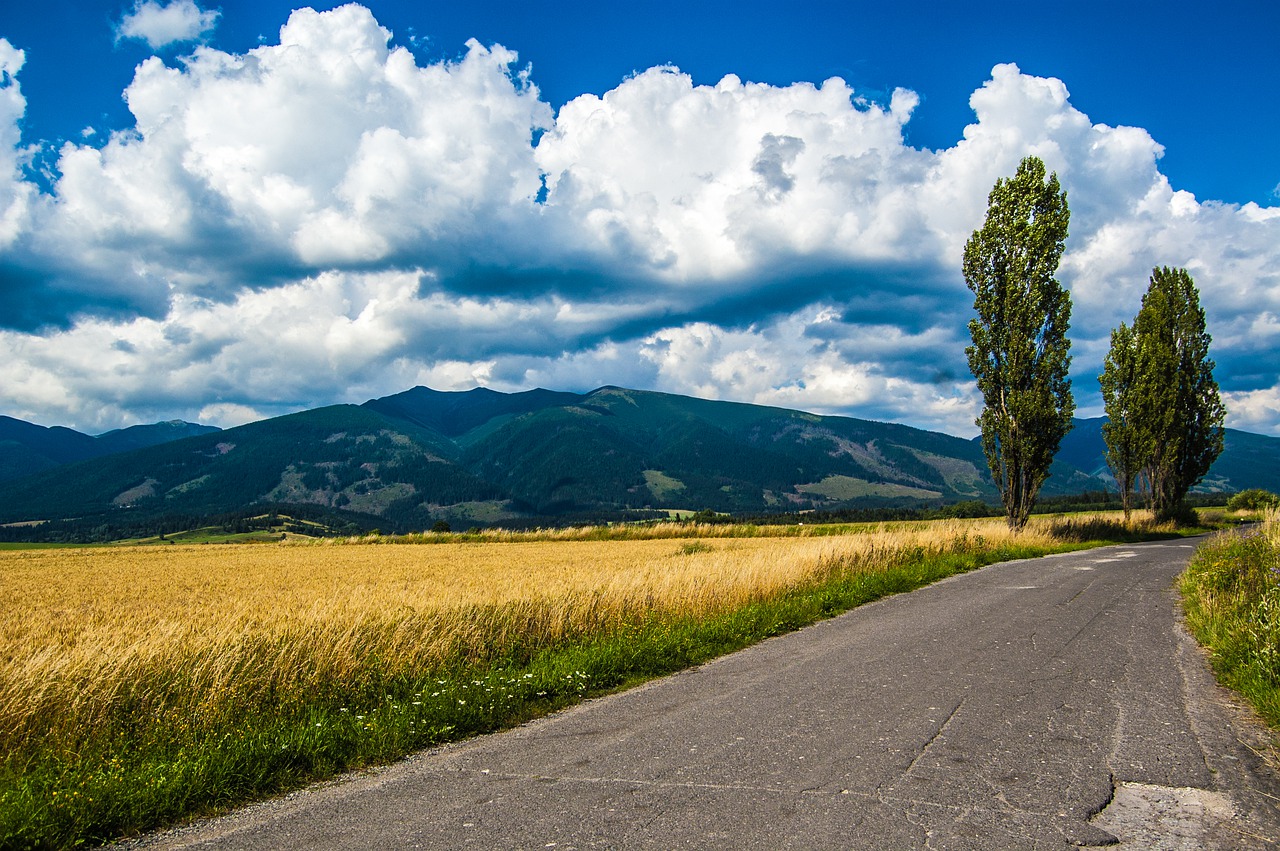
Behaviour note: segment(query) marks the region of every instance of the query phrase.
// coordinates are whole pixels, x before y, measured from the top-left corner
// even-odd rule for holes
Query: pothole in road
[[[1227,795],[1196,788],[1172,787],[1135,783],[1117,783],[1112,802],[1091,820],[1091,824],[1116,836],[1120,841],[1119,847],[1126,846],[1154,851],[1197,851],[1204,848],[1207,837],[1218,835],[1235,817],[1234,809]]]

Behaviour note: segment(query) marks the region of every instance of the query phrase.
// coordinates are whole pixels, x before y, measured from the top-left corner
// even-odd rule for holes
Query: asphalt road
[[[1280,783],[1258,754],[1263,735],[1213,682],[1202,653],[1178,626],[1173,582],[1195,545],[1182,541],[1121,547],[997,565],[872,605],[637,689],[593,701],[519,728],[427,752],[398,763],[144,840],[146,848],[718,848],[1035,849],[1115,845],[1145,849],[1260,849],[1280,847]]]

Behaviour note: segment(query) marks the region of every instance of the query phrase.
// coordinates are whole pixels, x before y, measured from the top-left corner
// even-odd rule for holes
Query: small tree
[[[1130,518],[1134,491],[1139,474],[1151,454],[1148,444],[1148,436],[1141,428],[1141,413],[1137,410],[1138,376],[1138,356],[1137,343],[1133,330],[1123,323],[1111,333],[1111,347],[1104,361],[1104,369],[1099,378],[1108,421],[1101,427],[1106,445],[1106,460],[1117,482],[1126,521]]]
[[[1229,511],[1259,511],[1274,510],[1280,507],[1280,497],[1269,491],[1258,488],[1253,488],[1242,491],[1232,496],[1226,505]]]
[[[1185,269],[1155,268],[1134,325],[1138,357],[1138,391],[1136,398],[1149,444],[1144,473],[1149,484],[1151,507],[1156,520],[1174,519],[1188,490],[1202,478],[1222,450],[1225,412],[1213,374],[1214,363],[1207,355],[1212,336],[1207,333],[1205,317],[1194,282]]]
[[[984,227],[974,232],[965,247],[963,269],[967,285],[974,294],[977,318],[968,323],[973,344],[966,349],[969,365],[984,399],[984,409],[977,420],[990,470],[1001,496],[1010,529],[1023,529],[1063,436],[1070,430],[1074,404],[1068,376],[1070,342],[1066,339],[1071,309],[1070,296],[1054,277],[1066,240],[1069,218],[1066,196],[1053,173],[1046,180],[1044,163],[1035,157],[1024,158],[1013,178],[997,180],[991,193]]]

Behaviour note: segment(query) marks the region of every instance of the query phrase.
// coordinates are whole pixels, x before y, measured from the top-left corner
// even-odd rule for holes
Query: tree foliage
[[[1207,356],[1211,340],[1194,281],[1184,268],[1155,268],[1131,330],[1122,325],[1112,336],[1112,348],[1100,381],[1110,422],[1104,430],[1110,464],[1120,482],[1122,470],[1138,469],[1149,496],[1150,506],[1157,520],[1174,519],[1189,489],[1203,477],[1222,450],[1225,412],[1213,374],[1214,362]]]
[[[982,444],[1011,529],[1023,528],[1061,441],[1070,428],[1074,405],[1068,373],[1070,363],[1068,331],[1071,308],[1070,296],[1054,277],[1067,237],[1069,214],[1066,196],[1053,173],[1046,180],[1044,163],[1035,157],[1024,158],[1013,178],[998,179],[990,195],[984,227],[974,232],[965,247],[963,269],[967,285],[974,294],[977,317],[968,324],[973,343],[965,351],[985,404],[977,423],[982,431]]]
[[[1261,488],[1252,488],[1240,492],[1231,497],[1227,504],[1227,508],[1232,511],[1259,511],[1274,510],[1280,507],[1280,496]]]
[[[1106,447],[1106,460],[1117,481],[1126,520],[1130,518],[1134,493],[1139,475],[1151,452],[1148,442],[1151,436],[1139,428],[1141,414],[1137,407],[1138,348],[1134,330],[1123,323],[1111,333],[1111,347],[1104,361],[1104,369],[1099,377],[1108,421],[1102,427]]]

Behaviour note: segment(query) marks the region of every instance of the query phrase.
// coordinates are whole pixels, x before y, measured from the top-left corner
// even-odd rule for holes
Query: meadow
[[[1188,629],[1207,650],[1218,680],[1243,695],[1269,725],[1280,730],[1280,512],[1273,508],[1259,525],[1216,537],[1200,547],[1180,582]]]
[[[876,599],[989,563],[1151,534],[1108,518],[1036,519],[1028,530],[1012,536],[1001,519],[827,527],[754,527],[676,523],[639,527],[246,544],[0,550],[0,846],[62,847],[107,840],[229,806],[434,744],[508,726],[579,699],[667,673]]]

